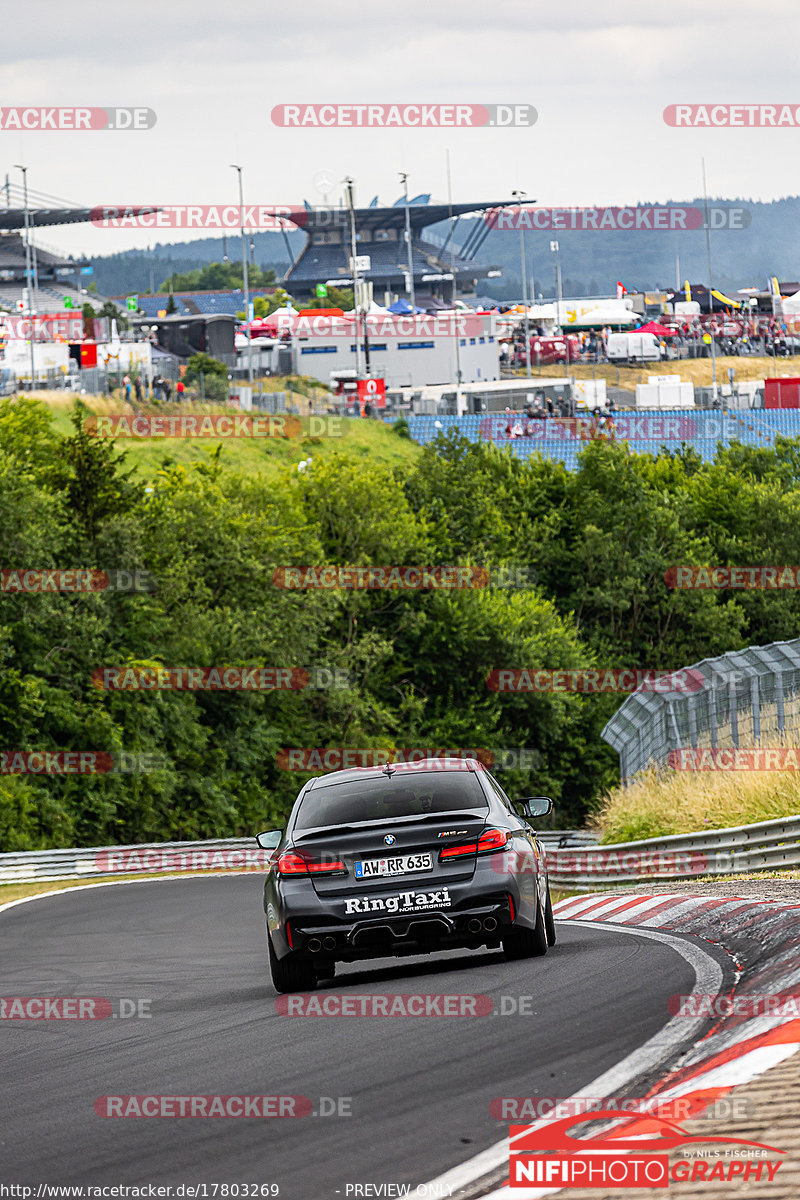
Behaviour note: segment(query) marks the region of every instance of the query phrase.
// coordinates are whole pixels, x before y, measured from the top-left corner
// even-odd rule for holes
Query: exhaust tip
[[[468,920],[467,927],[469,933],[479,933],[482,927],[482,924],[479,918],[474,917]]]
[[[486,917],[483,922],[483,927],[486,931],[490,932],[495,930],[498,926],[498,922],[496,918],[492,916]]]
[[[328,935],[323,940],[322,945],[325,950],[334,950],[336,947],[336,941],[335,937]]]
[[[322,943],[318,937],[312,937],[307,941],[306,947],[310,953],[318,953],[322,948]]]

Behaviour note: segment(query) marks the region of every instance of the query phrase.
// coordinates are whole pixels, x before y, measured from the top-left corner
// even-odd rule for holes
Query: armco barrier
[[[578,891],[590,890],[604,884],[635,883],[800,867],[800,816],[732,828],[676,835],[604,846],[596,845],[596,835],[587,831],[553,830],[542,831],[552,885]],[[0,884],[86,878],[118,874],[120,878],[152,873],[191,873],[247,870],[263,872],[272,852],[260,849],[252,838],[239,838],[0,854]]]
[[[738,827],[683,834],[582,849],[547,849],[550,881],[555,885],[579,891],[592,890],[601,884],[636,883],[800,867],[800,815]]]
[[[252,838],[189,842],[176,842],[109,847],[51,850],[0,854],[0,884],[39,881],[91,878],[95,876],[118,875],[122,878],[149,873],[188,873],[242,870],[263,871],[272,852],[258,847]]]
[[[118,874],[122,877],[138,874],[166,872],[190,873],[239,870],[263,871],[272,852],[259,849],[251,838],[188,842],[176,842],[76,849],[64,849],[0,854],[0,884],[83,878]],[[586,831],[548,830],[540,834],[546,846],[587,845],[596,841],[596,835]]]

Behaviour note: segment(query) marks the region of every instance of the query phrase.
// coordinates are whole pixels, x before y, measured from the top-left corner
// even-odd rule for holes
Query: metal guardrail
[[[272,853],[259,848],[252,837],[189,842],[174,842],[107,847],[49,850],[0,854],[0,884],[57,880],[89,879],[102,876],[130,877],[138,874],[183,872],[188,873],[241,870],[263,871]]]
[[[595,889],[599,886],[662,881],[800,867],[800,816],[732,828],[669,836],[603,846],[597,844],[596,835],[588,831],[544,830],[538,834],[546,850],[552,885],[578,891]],[[52,850],[0,854],[0,884],[85,879],[108,876],[123,878],[154,873],[197,873],[241,870],[264,871],[272,852],[260,849],[252,838]]]
[[[618,844],[598,845],[590,849],[548,849],[549,878],[554,885],[575,890],[594,890],[601,884],[611,885],[673,880],[793,868],[800,868],[800,815],[737,827],[673,835]]]

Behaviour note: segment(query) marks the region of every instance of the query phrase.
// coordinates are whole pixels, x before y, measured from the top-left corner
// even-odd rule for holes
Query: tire
[[[277,958],[269,935],[267,935],[270,969],[273,985],[278,993],[285,993],[313,991],[316,987],[317,977],[313,964],[309,961],[298,957],[297,952],[291,952],[281,960]]]
[[[548,884],[546,903],[544,913],[544,919],[547,943],[549,947],[555,946],[557,939],[549,886]]]
[[[545,918],[540,904],[537,899],[537,914],[535,930],[513,926],[509,932],[502,940],[503,948],[507,959],[512,960],[542,956],[547,953],[548,941],[545,925]]]

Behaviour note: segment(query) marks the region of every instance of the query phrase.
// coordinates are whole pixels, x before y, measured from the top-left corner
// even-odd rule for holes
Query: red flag
[[[617,281],[616,285],[617,293],[617,299],[621,299],[627,294],[627,290],[621,281]]]

